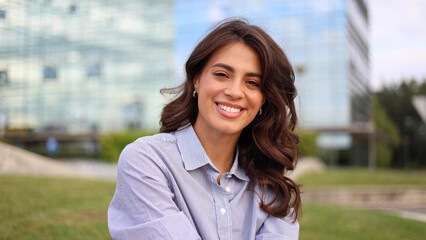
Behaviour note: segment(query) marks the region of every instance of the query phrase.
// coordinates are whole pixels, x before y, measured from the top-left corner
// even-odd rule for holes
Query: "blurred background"
[[[103,135],[130,130],[158,131],[160,111],[167,99],[158,94],[161,88],[176,86],[184,80],[183,66],[192,49],[213,24],[227,17],[241,16],[266,29],[286,52],[296,72],[297,98],[301,135],[307,134],[309,139],[302,141],[301,155],[318,155],[329,165],[343,166],[426,167],[425,93],[426,36],[423,25],[426,1],[412,1],[409,5],[402,1],[395,1],[395,7],[382,0],[364,1],[359,0],[287,1],[169,1],[78,1],[72,0],[8,1],[2,0],[0,7],[0,137],[9,143],[41,153],[67,157],[74,155],[98,156],[103,148],[101,139]]]
[[[7,163],[16,149],[23,149],[64,162],[88,159],[92,162],[116,162],[120,152],[125,145],[141,136],[158,132],[160,111],[169,98],[158,93],[161,88],[177,86],[184,81],[183,67],[188,56],[198,42],[214,24],[227,17],[240,16],[265,29],[285,51],[295,69],[298,94],[296,101],[300,121],[297,131],[301,137],[300,152],[302,159],[314,160],[307,171],[315,171],[326,168],[333,170],[317,177],[302,179],[302,183],[314,186],[326,175],[335,177],[324,185],[411,185],[422,186],[415,211],[426,213],[426,178],[426,48],[426,0],[420,0],[244,0],[229,1],[159,0],[92,0],[88,1],[66,0],[0,0],[0,141],[7,144],[0,152],[0,169],[21,169],[17,163]],[[85,166],[98,174],[103,165]],[[406,194],[398,191],[398,197]],[[369,179],[372,174],[379,177]],[[321,199],[318,194],[313,199]]]

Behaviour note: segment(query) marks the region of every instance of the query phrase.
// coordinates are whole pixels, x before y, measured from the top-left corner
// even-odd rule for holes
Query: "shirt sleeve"
[[[293,218],[287,216],[283,218],[280,218],[269,215],[261,227],[256,234],[255,240],[297,240],[299,236],[299,224],[297,220],[293,224]],[[293,214],[289,214],[290,216]]]
[[[173,240],[188,239],[201,239],[198,234],[194,226],[182,211],[180,211],[173,200],[174,195],[169,185],[167,177],[164,173],[165,167],[162,162],[155,159],[155,155],[142,141],[137,141],[127,146],[120,155],[118,166],[116,191],[108,209],[108,225],[110,233],[113,239],[150,239],[154,240],[159,239]]]

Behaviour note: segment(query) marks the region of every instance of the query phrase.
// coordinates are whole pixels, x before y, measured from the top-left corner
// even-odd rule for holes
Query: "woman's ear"
[[[200,78],[199,76],[195,76],[193,83],[194,85],[194,90],[198,92],[198,89]]]

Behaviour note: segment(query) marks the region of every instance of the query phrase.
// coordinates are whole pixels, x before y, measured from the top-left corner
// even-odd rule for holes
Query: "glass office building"
[[[318,143],[324,149],[350,151],[348,164],[365,165],[368,158],[368,137],[372,130],[369,123],[371,109],[368,82],[369,77],[368,10],[364,0],[239,0],[231,1],[161,0],[157,1],[139,0],[96,0],[86,1],[64,0],[20,0],[10,1],[0,0],[0,129],[31,129],[35,131],[58,130],[74,133],[96,130],[103,132],[132,128],[158,128],[159,115],[164,101],[158,89],[174,86],[184,79],[183,66],[192,49],[213,24],[227,17],[240,16],[247,18],[251,23],[262,26],[281,46],[288,56],[296,72],[296,80],[299,96],[296,100],[301,127],[320,132]]]
[[[274,0],[214,1],[177,0],[175,10],[176,34],[176,52],[178,65],[182,66],[189,53],[200,37],[213,24],[224,18],[234,16],[241,16],[247,18],[249,22],[261,26],[281,45],[291,61],[296,72],[296,85],[298,89],[299,96],[296,100],[298,107],[301,127],[315,130],[319,132],[318,143],[323,149],[349,152],[350,159],[345,160],[345,164],[360,165],[366,165],[368,161],[368,136],[372,131],[369,123],[371,108],[368,82],[369,76],[368,10],[364,0],[324,0],[320,1],[310,0],[288,0],[278,1]]]
[[[21,129],[39,132],[52,130],[70,133],[83,133],[95,130],[104,132],[118,130],[125,128],[158,128],[158,121],[164,99],[159,93],[160,88],[173,86],[173,45],[174,33],[172,0],[147,1],[94,0],[88,1],[60,0],[38,0],[30,1],[22,0],[10,1],[0,0],[0,129]]]

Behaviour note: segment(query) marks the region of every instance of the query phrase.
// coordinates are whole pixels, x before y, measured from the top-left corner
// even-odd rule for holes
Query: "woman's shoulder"
[[[172,167],[178,166],[180,161],[175,157],[179,155],[179,153],[176,142],[173,134],[166,134],[162,133],[151,136],[144,136],[127,145],[121,152],[118,162],[117,169],[117,178],[126,181],[132,181],[128,179],[136,178],[139,179],[144,176],[149,176],[150,179],[155,179],[168,182],[173,178],[172,171]],[[175,160],[178,163],[172,164]]]
[[[137,139],[133,142],[127,145],[123,150],[123,152],[128,152],[128,151],[132,152],[149,151],[162,151],[162,149],[167,149],[171,147],[172,146],[176,145],[176,138],[174,133],[159,133],[154,135],[148,136],[144,136]]]
[[[145,143],[145,144],[156,143],[172,143],[176,142],[176,140],[175,133],[174,132],[170,133],[160,133],[153,135],[140,137],[132,143],[138,144]]]
[[[154,135],[141,137],[137,139],[133,142],[129,144],[123,149],[121,153],[120,158],[133,159],[138,159],[138,161],[145,159],[146,160],[153,160],[159,158],[163,158],[165,154],[177,153],[178,149],[175,134],[173,133],[159,133]]]

